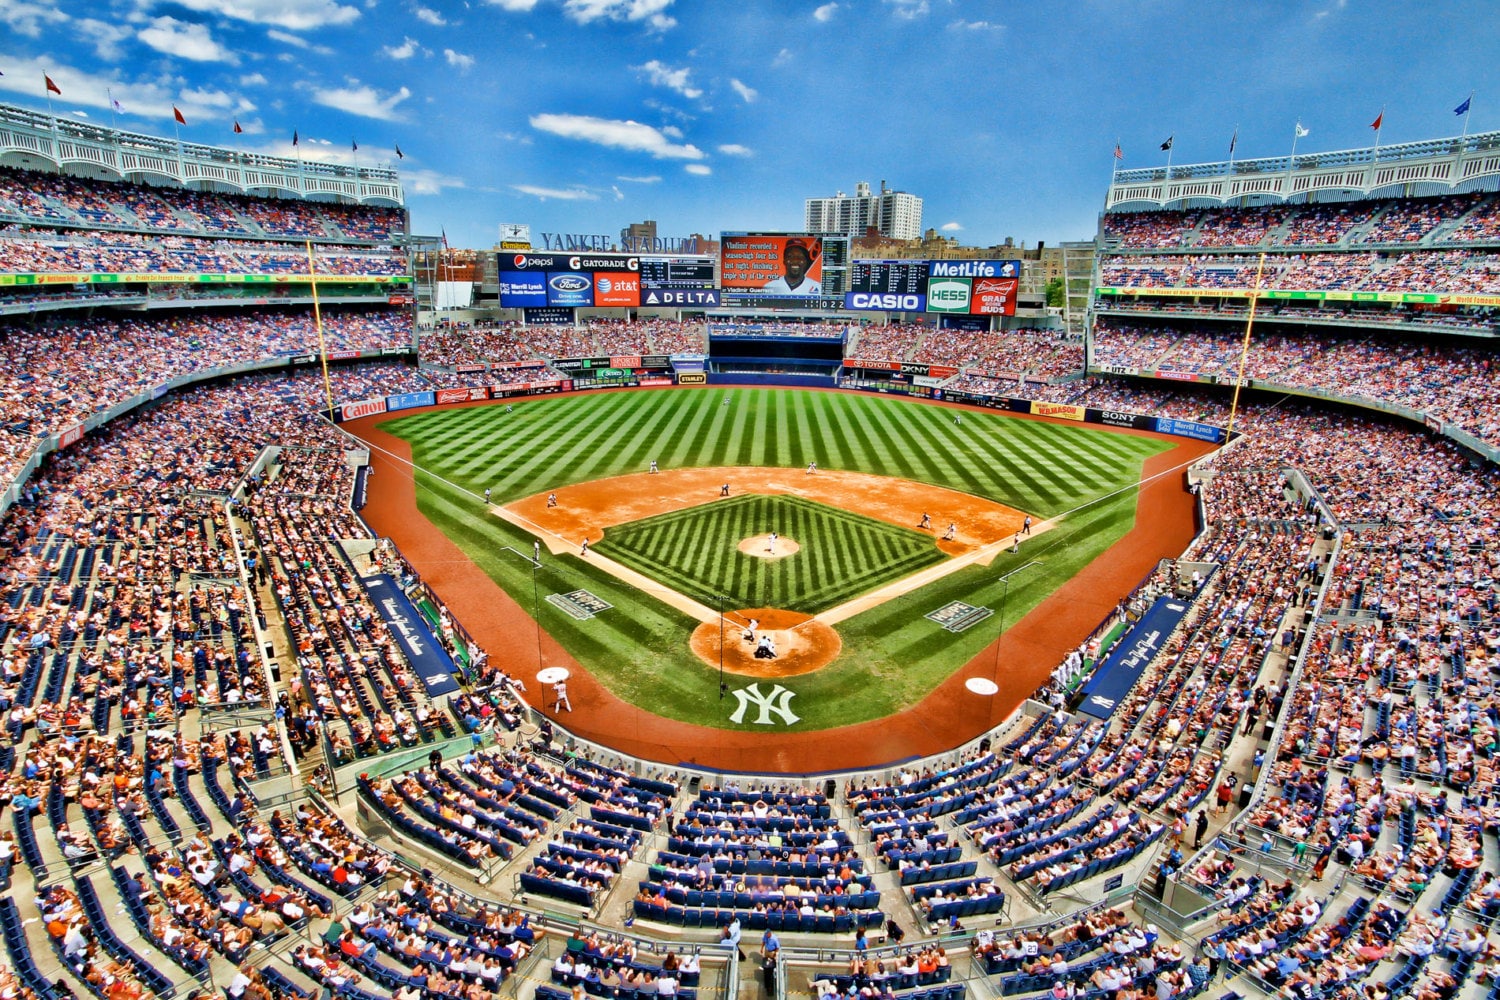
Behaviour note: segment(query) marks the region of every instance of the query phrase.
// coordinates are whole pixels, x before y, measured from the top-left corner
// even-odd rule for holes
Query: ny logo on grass
[[[796,693],[776,683],[768,693],[762,694],[757,683],[753,683],[748,688],[736,689],[732,692],[738,702],[738,706],[730,718],[731,722],[737,724],[742,722],[747,707],[753,704],[758,708],[758,714],[753,723],[760,725],[771,725],[775,722],[771,717],[773,713],[780,716],[784,725],[793,725],[801,719],[789,709],[790,702]]]

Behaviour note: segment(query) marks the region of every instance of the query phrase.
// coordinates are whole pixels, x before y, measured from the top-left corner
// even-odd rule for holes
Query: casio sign
[[[873,293],[851,293],[850,307],[858,309],[885,309],[907,311],[921,311],[923,307],[923,297],[915,294]]]
[[[589,280],[578,275],[566,274],[552,276],[548,283],[553,290],[560,292],[577,292],[589,288],[591,284]]]

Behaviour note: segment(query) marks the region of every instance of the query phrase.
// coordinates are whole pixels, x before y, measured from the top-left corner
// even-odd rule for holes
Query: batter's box
[[[963,631],[991,616],[993,612],[991,608],[973,606],[961,601],[954,601],[924,616],[942,626],[945,630],[955,633]]]
[[[576,590],[565,594],[551,594],[545,599],[572,617],[580,621],[589,619],[604,611],[611,609],[614,606],[585,590]]]

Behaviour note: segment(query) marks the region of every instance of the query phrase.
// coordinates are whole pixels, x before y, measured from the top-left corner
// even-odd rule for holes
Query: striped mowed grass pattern
[[[490,487],[496,502],[609,476],[644,471],[654,458],[665,468],[692,466],[774,466],[800,470],[813,461],[823,468],[862,471],[935,484],[990,498],[1046,518],[1132,482],[1141,460],[1161,449],[1160,442],[1086,428],[970,413],[962,425],[954,424],[951,410],[884,396],[775,389],[703,390],[637,390],[529,400],[509,414],[500,406],[428,411],[384,425],[412,443],[416,464],[476,494]]]
[[[935,547],[931,534],[896,526],[796,496],[747,495],[612,527],[595,549],[705,604],[714,604],[713,595],[723,595],[731,608],[774,607],[814,614],[838,605],[880,585],[909,575],[946,557]],[[740,541],[773,531],[801,546],[797,553],[772,560],[740,551]]]

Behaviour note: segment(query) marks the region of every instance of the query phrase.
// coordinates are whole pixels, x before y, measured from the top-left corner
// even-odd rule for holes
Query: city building
[[[922,232],[922,199],[909,193],[891,190],[883,180],[878,194],[873,193],[867,182],[859,182],[852,197],[841,191],[832,197],[805,199],[805,230],[811,233],[863,236],[870,227],[884,236],[900,240],[919,239]]]

